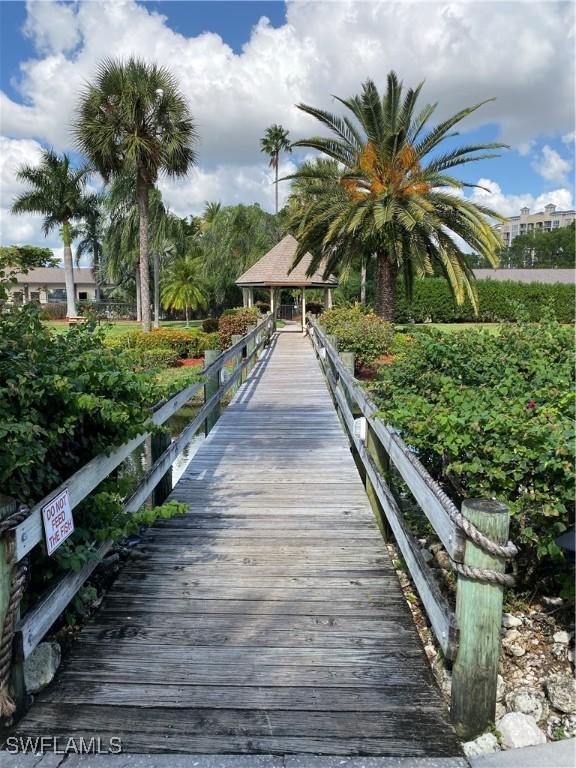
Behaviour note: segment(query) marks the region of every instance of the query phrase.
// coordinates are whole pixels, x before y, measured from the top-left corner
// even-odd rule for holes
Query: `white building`
[[[542,212],[530,213],[530,209],[527,207],[522,208],[519,216],[510,217],[506,222],[495,227],[496,231],[500,234],[505,245],[510,245],[517,236],[523,234],[537,230],[550,231],[563,227],[568,226],[576,220],[576,210],[562,211],[557,211],[555,204],[548,204]]]
[[[64,269],[56,267],[42,267],[30,270],[27,274],[19,274],[15,276],[17,283],[9,287],[11,299],[14,303],[26,303],[34,301],[41,304],[66,302],[66,295]],[[75,268],[74,272],[75,288],[75,297],[77,301],[94,301],[96,297],[96,282],[91,268]]]

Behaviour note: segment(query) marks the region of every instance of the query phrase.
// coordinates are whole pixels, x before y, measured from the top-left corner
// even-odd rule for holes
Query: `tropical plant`
[[[295,262],[299,262],[307,251],[313,252],[310,272],[322,266],[326,275],[349,264],[358,254],[372,253],[376,254],[376,313],[387,320],[393,320],[397,275],[401,273],[409,293],[415,276],[440,271],[448,280],[458,303],[467,295],[476,308],[478,303],[472,273],[464,253],[454,238],[458,237],[495,266],[498,262],[499,240],[488,219],[502,219],[494,211],[470,201],[457,193],[464,187],[477,186],[462,182],[447,172],[462,164],[496,156],[491,150],[505,146],[497,143],[464,145],[441,152],[440,144],[454,133],[453,128],[485,102],[462,110],[429,129],[429,122],[436,108],[435,104],[425,106],[416,113],[416,104],[423,84],[405,93],[395,73],[388,74],[386,93],[381,97],[373,80],[363,83],[361,95],[339,100],[353,116],[341,117],[302,103],[298,108],[314,117],[335,135],[319,136],[295,142],[292,146],[316,149],[336,162],[316,166],[307,164],[290,178],[300,181],[304,204],[291,224],[299,244]]]
[[[85,214],[87,199],[85,193],[85,185],[90,171],[86,164],[77,169],[72,167],[70,157],[66,154],[59,156],[50,149],[42,150],[40,162],[37,166],[23,165],[18,169],[17,178],[28,185],[29,189],[16,197],[11,208],[13,214],[33,213],[43,215],[42,229],[45,236],[57,227],[60,231],[64,247],[64,265],[68,317],[76,316],[75,290],[72,251],[73,224]]]
[[[189,323],[189,312],[201,309],[205,309],[207,305],[205,291],[202,283],[201,272],[201,263],[202,253],[200,247],[197,245],[184,255],[176,258],[164,272],[161,294],[163,306],[169,309],[185,310],[186,327]]]
[[[197,159],[193,147],[197,137],[194,122],[175,78],[167,69],[131,57],[127,62],[107,59],[100,64],[94,81],[87,86],[82,96],[74,126],[77,143],[106,181],[119,176],[131,176],[135,181],[139,220],[139,260],[142,303],[142,326],[145,331],[150,330],[150,296],[148,262],[149,212],[149,196],[161,173],[171,177],[184,177]]]
[[[92,271],[96,284],[95,298],[99,301],[101,292],[100,288],[102,280],[101,268],[104,231],[104,215],[101,195],[89,195],[86,199],[86,204],[83,218],[76,231],[76,235],[79,239],[76,248],[76,266],[78,266],[81,258],[85,256],[91,257]]]
[[[291,152],[292,150],[291,145],[288,139],[289,132],[280,125],[274,124],[266,129],[264,136],[261,140],[261,151],[269,156],[270,160],[269,165],[275,170],[275,212],[278,213],[278,172],[280,155],[282,151]]]
[[[240,205],[221,208],[202,236],[202,246],[205,258],[204,269],[204,278],[211,295],[212,304],[221,306],[227,299],[235,302],[239,296],[239,292],[235,285],[235,280],[281,239],[284,233],[275,216],[262,210],[258,204],[248,206]]]

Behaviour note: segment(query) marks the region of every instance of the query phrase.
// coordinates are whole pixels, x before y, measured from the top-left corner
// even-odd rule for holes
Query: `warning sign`
[[[55,550],[74,532],[74,525],[68,489],[64,489],[62,492],[42,508],[42,514],[48,555],[52,555]]]

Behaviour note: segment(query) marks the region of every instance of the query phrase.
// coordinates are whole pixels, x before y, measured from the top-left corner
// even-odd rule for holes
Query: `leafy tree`
[[[102,243],[104,235],[104,215],[101,195],[91,195],[86,200],[86,209],[82,220],[76,231],[76,235],[79,239],[76,248],[76,265],[78,266],[81,258],[86,255],[91,256],[92,270],[96,283],[96,300],[100,300],[102,277],[101,273],[102,251]]]
[[[40,214],[44,217],[42,227],[45,237],[56,227],[60,230],[64,247],[64,263],[67,304],[67,316],[73,316],[77,314],[76,308],[72,251],[73,222],[80,220],[86,211],[87,199],[84,191],[89,171],[85,165],[77,169],[73,168],[68,155],[59,156],[51,150],[43,150],[39,166],[22,165],[17,174],[18,179],[28,184],[29,190],[22,193],[15,198],[11,210],[13,214],[31,213]]]
[[[201,262],[202,252],[198,244],[185,255],[176,258],[165,271],[163,275],[163,283],[161,292],[163,305],[169,309],[185,310],[186,327],[189,323],[189,312],[201,309],[205,309],[207,304],[201,276]]]
[[[242,205],[222,207],[202,236],[202,247],[204,255],[204,274],[206,283],[214,303],[220,305],[225,301],[227,295],[235,290],[235,280],[281,239],[284,232],[275,216],[264,211],[256,204],[248,206]]]
[[[574,268],[576,251],[575,222],[567,227],[562,227],[551,231],[537,230],[515,237],[511,245],[503,250],[501,256],[501,263],[503,267],[516,268],[562,267]]]
[[[94,82],[90,83],[82,96],[74,126],[77,143],[106,181],[116,177],[129,175],[135,180],[139,219],[139,262],[142,302],[142,326],[145,331],[150,330],[150,294],[148,265],[149,235],[149,196],[161,173],[171,177],[184,177],[196,161],[194,147],[197,137],[193,119],[175,78],[167,69],[131,57],[127,62],[107,59],[99,67]]]
[[[299,245],[296,262],[309,250],[314,255],[310,270],[318,269],[323,262],[325,275],[347,265],[358,254],[372,253],[376,254],[376,286],[375,307],[377,314],[388,320],[393,318],[397,275],[401,273],[409,291],[415,276],[434,273],[435,266],[448,279],[457,302],[462,303],[466,294],[477,307],[473,275],[464,253],[454,239],[456,235],[493,264],[497,264],[498,238],[486,217],[502,218],[486,207],[474,204],[453,192],[469,186],[447,173],[458,165],[495,156],[490,150],[504,146],[500,144],[464,145],[441,153],[440,144],[454,133],[453,128],[482,105],[466,108],[431,128],[429,122],[437,105],[426,105],[417,113],[416,106],[422,85],[405,93],[395,73],[388,74],[387,91],[381,96],[372,80],[364,82],[361,95],[339,100],[352,115],[341,117],[302,103],[299,108],[314,117],[334,135],[318,136],[296,142],[292,145],[315,149],[337,162],[316,167],[309,165],[290,178],[307,181],[310,192],[304,187],[305,204],[293,226]]]
[[[8,299],[8,287],[17,284],[17,274],[26,274],[32,269],[39,267],[51,267],[56,266],[57,262],[51,249],[27,245],[20,246],[13,245],[9,246],[0,246],[0,300]]]
[[[292,150],[291,145],[288,139],[289,132],[280,125],[274,124],[266,129],[264,137],[261,140],[261,151],[269,156],[270,160],[270,166],[275,170],[275,212],[278,213],[278,172],[280,155],[282,151],[291,152]]]

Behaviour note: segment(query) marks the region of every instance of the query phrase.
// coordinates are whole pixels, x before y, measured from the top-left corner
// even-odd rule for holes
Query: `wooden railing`
[[[193,396],[204,390],[204,403],[193,418],[173,441],[168,434],[152,433],[153,463],[129,498],[125,499],[123,507],[126,513],[137,511],[166,478],[174,462],[199,429],[205,424],[208,432],[218,414],[222,398],[232,389],[246,379],[254,365],[259,352],[268,341],[274,329],[274,318],[270,314],[244,336],[233,337],[233,345],[223,352],[207,352],[202,380],[192,384],[169,399],[158,403],[151,410],[150,425],[161,425],[188,403]],[[42,508],[63,491],[67,490],[72,510],[80,503],[150,436],[151,432],[144,432],[123,445],[95,457],[31,508],[24,521],[6,531],[0,543],[0,608],[0,628],[4,626],[3,608],[7,605],[12,571],[32,549],[44,540],[42,516]],[[32,609],[19,619],[14,634],[14,667],[18,666],[26,659],[70,602],[114,543],[109,541],[98,546],[94,545],[94,553],[79,572],[69,572],[36,603]],[[171,480],[163,485],[162,493],[153,497],[156,504],[163,503],[171,488]],[[6,517],[18,507],[15,500],[13,509],[0,505],[1,516]]]
[[[451,715],[457,729],[463,738],[469,738],[483,731],[495,715],[503,588],[509,577],[504,575],[506,558],[516,549],[508,542],[509,513],[506,505],[490,500],[472,500],[463,504],[461,512],[423,466],[398,433],[378,417],[378,408],[355,377],[353,355],[348,352],[338,353],[336,338],[326,334],[318,322],[308,314],[307,325],[312,343],[330,388],[337,410],[364,472],[367,492],[384,535],[391,530],[429,619],[430,625],[448,663],[452,668]],[[393,466],[399,474],[440,540],[456,573],[456,607],[454,611],[440,588],[417,543],[389,486]]]

